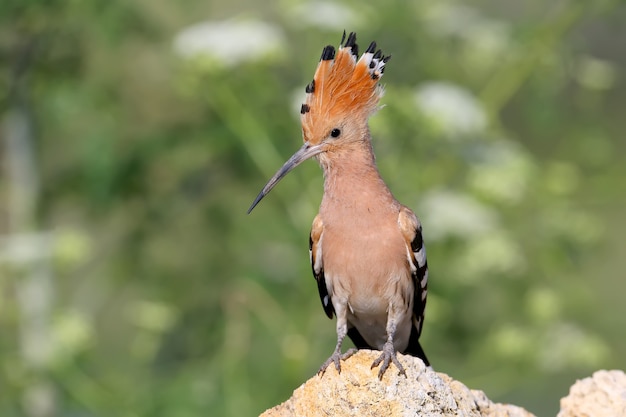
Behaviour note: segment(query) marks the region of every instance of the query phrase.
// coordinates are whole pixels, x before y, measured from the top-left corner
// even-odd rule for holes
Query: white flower
[[[224,21],[209,21],[196,24],[182,29],[175,37],[173,44],[174,50],[184,58],[193,58],[199,56],[206,56],[215,58],[225,67],[234,66],[244,62],[257,60],[283,47],[285,43],[284,35],[278,28],[265,22],[255,21],[238,21],[226,20]]]
[[[504,203],[514,204],[522,200],[525,195],[534,171],[534,165],[530,157],[515,142],[501,140],[496,142],[486,144],[479,149],[480,153],[476,156],[480,160],[472,166],[469,172],[468,181],[470,186],[481,194]]]
[[[561,298],[556,291],[547,287],[536,287],[531,289],[526,296],[526,310],[529,316],[533,318],[538,323],[546,323],[555,321],[561,313]]]
[[[52,328],[52,338],[51,345],[53,353],[53,361],[62,361],[71,360],[73,357],[89,347],[93,341],[94,334],[93,330],[93,326],[86,314],[76,310],[69,309],[63,311],[55,318]]]
[[[495,212],[470,196],[449,191],[434,191],[425,196],[422,202],[420,211],[422,223],[427,225],[425,234],[429,240],[438,240],[453,236],[464,238],[474,238],[478,235],[483,235],[495,228],[497,221]]]
[[[577,70],[574,75],[577,81],[586,88],[593,90],[607,90],[613,87],[617,78],[617,72],[614,64],[608,61],[599,59],[589,56],[584,56],[578,60]]]
[[[464,4],[453,4],[444,2],[432,2],[426,6],[427,8],[424,18],[424,28],[435,37],[444,38],[452,38],[461,45],[456,59],[471,73],[487,74],[491,72],[494,65],[501,65],[503,60],[512,55],[516,47],[511,35],[511,24],[505,21],[496,19],[485,16],[477,9]]]
[[[291,15],[294,22],[305,25],[333,30],[343,30],[347,28],[354,27],[359,19],[354,10],[344,5],[333,2],[321,1],[310,1],[299,5],[293,8]]]
[[[462,58],[466,66],[472,70],[481,72],[490,71],[495,66],[500,65],[517,51],[517,46],[512,39],[510,26],[503,22],[492,20],[487,20],[481,24],[469,28],[463,36],[464,50]]]
[[[518,277],[526,270],[527,262],[519,245],[508,233],[501,231],[495,231],[481,236],[474,236],[469,239],[465,248],[453,261],[454,276],[459,280],[467,283],[480,281],[494,275],[513,278]]]
[[[541,340],[537,340],[536,346],[541,347],[537,353],[539,365],[546,371],[553,372],[573,367],[585,367],[596,368],[601,365],[609,355],[608,349],[604,341],[596,336],[587,332],[583,329],[572,323],[563,322],[555,324],[546,330]]]
[[[426,13],[425,25],[426,29],[434,35],[443,36],[441,37],[450,36],[461,35],[472,27],[476,27],[483,19],[476,9],[465,5],[450,4],[443,2],[432,2]]]
[[[488,123],[484,109],[472,93],[461,87],[447,82],[428,82],[418,87],[415,96],[415,100],[419,110],[427,117],[446,135],[452,137],[482,132]]]
[[[49,257],[53,247],[53,234],[46,232],[39,233],[30,233],[16,234],[5,236],[0,236],[0,265],[4,262],[17,264],[35,262]]]
[[[139,300],[129,306],[128,314],[133,323],[142,328],[159,333],[167,330],[175,324],[178,316],[178,311],[167,304],[160,302],[143,300]]]

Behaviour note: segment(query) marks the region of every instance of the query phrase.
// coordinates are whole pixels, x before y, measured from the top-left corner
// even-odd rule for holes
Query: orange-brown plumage
[[[313,90],[307,94],[301,115],[304,141],[308,140],[313,144],[318,143],[327,133],[324,129],[336,121],[349,115],[366,119],[377,109],[379,101],[383,94],[383,89],[378,83],[384,69],[384,65],[391,57],[384,57],[380,51],[373,52],[376,46],[373,42],[366,52],[357,61],[356,38],[354,34],[350,34],[346,44],[339,47],[335,55],[333,46],[326,46],[314,75]],[[335,59],[324,59],[333,55]]]

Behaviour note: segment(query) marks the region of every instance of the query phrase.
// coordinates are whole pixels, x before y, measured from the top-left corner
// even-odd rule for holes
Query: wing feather
[[[323,308],[327,316],[332,319],[334,313],[334,309],[331,298],[327,288],[324,273],[322,258],[323,223],[319,215],[317,215],[313,222],[310,235],[309,244],[310,260],[313,274],[317,282],[318,289]]]
[[[407,248],[407,255],[412,274],[414,285],[413,320],[418,336],[421,334],[424,318],[424,312],[426,303],[428,282],[428,267],[425,247],[422,234],[422,226],[414,213],[406,207],[403,207],[399,214],[398,222],[406,242]]]

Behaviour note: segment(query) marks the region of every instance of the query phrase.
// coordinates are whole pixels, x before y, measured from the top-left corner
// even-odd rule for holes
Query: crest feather
[[[372,42],[358,60],[358,46],[356,42],[356,35],[353,31],[346,39],[344,30],[342,41],[337,51],[330,45],[324,48],[312,82],[306,88],[307,95],[303,109],[308,109],[302,112],[302,124],[311,123],[313,118],[321,117],[327,118],[336,116],[341,113],[352,114],[360,114],[367,117],[377,109],[377,105],[383,93],[383,88],[377,83],[383,74],[385,65],[391,56],[384,56],[380,50],[376,50],[376,43]]]

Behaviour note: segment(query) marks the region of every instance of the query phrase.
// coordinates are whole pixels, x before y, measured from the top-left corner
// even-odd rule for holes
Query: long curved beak
[[[265,185],[251,205],[247,212],[249,214],[262,199],[273,189],[275,185],[293,169],[306,160],[324,151],[321,144],[317,145],[312,145],[308,142],[304,142],[306,143],[295,153],[288,160]]]

